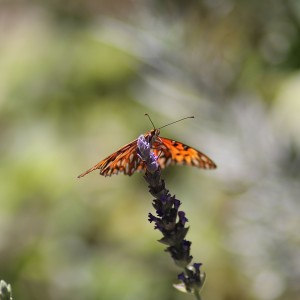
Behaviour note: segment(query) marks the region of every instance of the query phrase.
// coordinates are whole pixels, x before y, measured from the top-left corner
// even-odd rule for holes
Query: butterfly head
[[[160,133],[160,130],[158,129],[154,129],[156,128],[152,129],[152,130],[148,132],[148,136],[147,137],[145,136],[150,144],[152,146],[156,140]]]
[[[157,137],[160,135],[160,130],[158,129],[155,129],[151,130],[151,135],[156,138]]]

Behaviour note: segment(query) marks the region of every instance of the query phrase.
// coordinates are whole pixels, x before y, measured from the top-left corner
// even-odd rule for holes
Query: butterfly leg
[[[159,150],[159,152],[157,156],[157,158],[161,158],[160,157],[163,152],[162,150]]]
[[[157,157],[157,158],[161,158],[160,157],[163,152],[164,151],[160,150],[159,146],[157,147],[153,147],[155,146],[151,147],[152,150],[156,150],[158,152]]]

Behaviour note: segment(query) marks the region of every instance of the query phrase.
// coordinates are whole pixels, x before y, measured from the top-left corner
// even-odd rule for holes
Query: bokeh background
[[[158,240],[160,235],[147,220],[147,214],[152,211],[151,198],[141,173],[130,177],[121,175],[105,178],[95,172],[79,180],[76,176],[126,143],[153,128],[143,114],[148,111],[157,127],[189,115],[197,117],[162,129],[162,135],[192,145],[210,156],[218,165],[218,170],[206,171],[185,167],[171,167],[163,172],[168,188],[180,199],[189,220],[190,230],[187,238],[192,241],[192,253],[195,262],[202,262],[207,281],[202,293],[204,299],[297,300],[300,296],[300,154],[300,2],[296,0],[259,1],[219,0],[126,0],[2,1],[0,8],[0,278],[12,284],[15,299],[29,300],[94,299],[193,299],[171,287],[179,272]]]

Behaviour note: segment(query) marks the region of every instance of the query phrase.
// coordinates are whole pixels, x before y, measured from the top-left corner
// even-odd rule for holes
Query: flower
[[[158,168],[157,158],[151,150],[150,144],[147,142],[144,136],[145,135],[140,135],[137,141],[138,149],[138,156],[145,162],[147,170],[152,173],[156,171]]]
[[[160,167],[157,161],[158,159],[151,150],[150,144],[142,134],[138,139],[137,143],[138,149],[138,154],[140,158],[145,164],[146,168],[146,172],[144,177],[148,184],[149,191],[154,198],[152,204],[156,212],[156,217],[151,213],[148,214],[148,219],[150,223],[154,222],[154,229],[158,229],[162,233],[163,237],[158,241],[168,246],[165,251],[170,253],[176,265],[184,269],[184,272],[180,273],[177,278],[182,282],[173,286],[182,291],[194,293],[197,299],[200,299],[199,289],[204,285],[205,273],[201,273],[200,270],[201,263],[194,263],[193,266],[188,266],[191,262],[193,257],[190,254],[191,242],[185,239],[185,237],[190,227],[185,227],[188,220],[184,211],[179,211],[181,204],[180,200],[171,195],[165,187],[165,183],[161,176],[161,172]]]

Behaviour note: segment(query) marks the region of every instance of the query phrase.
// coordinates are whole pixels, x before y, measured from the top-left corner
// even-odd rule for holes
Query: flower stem
[[[195,290],[194,293],[196,299],[198,300],[202,300],[199,290]]]

